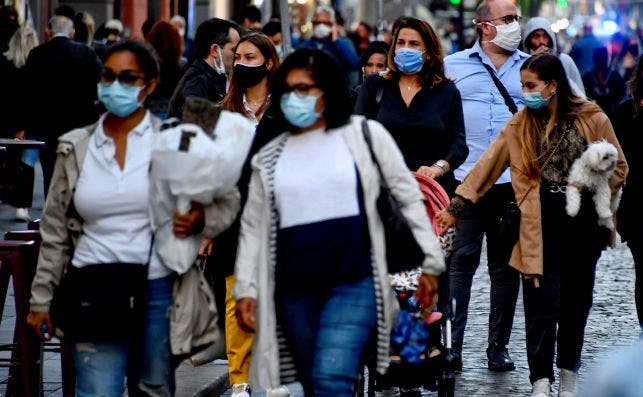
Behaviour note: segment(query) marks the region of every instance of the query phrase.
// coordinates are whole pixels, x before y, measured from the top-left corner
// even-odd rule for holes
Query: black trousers
[[[43,177],[44,191],[45,198],[47,197],[53,174],[57,155],[56,152],[56,145],[48,145],[48,146],[40,150],[39,158],[41,165],[43,173]]]
[[[488,268],[491,281],[488,345],[499,348],[505,347],[510,338],[519,286],[519,273],[508,265],[508,259],[505,253],[510,249],[502,247],[498,237],[499,222],[509,202],[514,201],[514,193],[510,183],[496,185],[474,205],[467,205],[459,220],[458,229],[453,244],[453,251],[449,261],[449,281],[451,297],[456,298],[456,312],[452,327],[452,342],[454,351],[461,353],[468,312],[473,277],[479,264],[483,240],[486,234]]]
[[[635,296],[636,308],[639,322],[643,331],[643,242],[636,240],[638,241],[628,241],[628,246],[632,254],[634,260],[635,274],[636,279],[635,284]]]
[[[554,382],[553,366],[555,350],[557,346],[556,364],[560,368],[576,371],[580,368],[580,360],[585,328],[589,311],[592,305],[596,264],[608,240],[609,232],[606,228],[598,226],[596,214],[590,192],[583,194],[581,209],[576,217],[569,217],[565,211],[566,198],[564,192],[552,193],[548,186],[542,186],[541,193],[543,243],[543,276],[540,281],[540,286],[536,288],[533,279],[524,279],[523,283],[527,352],[531,383],[544,377]]]

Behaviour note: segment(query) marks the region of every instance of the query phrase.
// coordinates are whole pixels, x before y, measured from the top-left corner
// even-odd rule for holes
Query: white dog
[[[568,183],[566,191],[566,211],[568,215],[573,217],[577,215],[580,209],[581,201],[581,194],[579,188],[586,188],[593,193],[593,199],[598,217],[598,224],[610,229],[614,227],[612,216],[618,206],[620,193],[612,202],[609,181],[613,174],[616,166],[618,153],[616,147],[605,140],[592,143],[580,157],[574,161],[568,175]]]

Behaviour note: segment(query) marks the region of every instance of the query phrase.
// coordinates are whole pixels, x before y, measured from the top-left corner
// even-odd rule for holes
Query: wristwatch
[[[432,164],[440,169],[441,169],[443,175],[446,174],[447,170],[446,169],[446,165],[444,161],[440,160],[439,160]]]

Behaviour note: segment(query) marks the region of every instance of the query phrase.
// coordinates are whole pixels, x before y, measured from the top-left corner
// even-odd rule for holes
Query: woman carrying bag
[[[73,344],[74,364],[77,376],[76,392],[79,397],[92,396],[122,397],[127,376],[129,395],[174,395],[174,370],[178,361],[172,359],[175,348],[196,342],[183,324],[174,323],[185,314],[172,306],[189,306],[188,289],[176,280],[187,282],[188,278],[176,275],[163,264],[154,249],[149,213],[149,172],[152,144],[160,129],[160,121],[142,106],[146,98],[156,88],[159,71],[157,59],[148,45],[135,41],[124,41],[108,48],[98,90],[98,97],[108,110],[96,124],[71,131],[59,139],[58,156],[50,191],[46,201],[40,228],[42,241],[36,274],[32,286],[28,322],[42,338],[49,339],[59,328]],[[214,206],[194,206],[188,214],[175,216],[173,232],[178,238],[200,233],[213,236],[232,221],[238,210],[237,192]],[[55,286],[58,311],[50,315]]]
[[[389,363],[389,337],[397,306],[389,288],[382,221],[376,209],[376,200],[384,184],[398,203],[422,251],[423,275],[420,279],[419,298],[424,307],[431,308],[436,302],[437,276],[444,271],[444,263],[438,241],[432,231],[417,183],[407,169],[400,152],[388,132],[378,122],[368,122],[370,145],[384,177],[383,181],[367,144],[362,117],[351,117],[350,94],[339,64],[328,54],[318,50],[300,49],[285,59],[271,85],[271,99],[276,105],[276,119],[280,121],[279,135],[254,155],[247,202],[241,220],[241,230],[235,271],[236,283],[234,289],[240,326],[255,332],[250,377],[251,386],[263,389],[272,389],[296,380],[303,384],[306,395],[342,397],[352,396],[367,343],[377,334],[377,370],[384,372]]]
[[[587,145],[595,141],[606,140],[618,149],[618,160],[614,174],[610,181],[613,197],[627,175],[627,165],[608,118],[597,105],[580,98],[573,93],[561,62],[555,55],[543,54],[530,57],[521,68],[521,80],[526,108],[515,114],[456,190],[456,196],[447,209],[438,214],[436,218],[443,231],[454,225],[464,206],[479,200],[508,166],[511,171],[512,184],[520,211],[519,238],[513,249],[510,265],[522,273],[527,350],[532,396],[548,397],[554,378],[554,353],[556,349],[556,364],[560,371],[559,397],[575,397],[576,375],[579,369],[585,327],[592,301],[596,264],[613,231],[599,225],[590,192],[584,192],[580,212],[576,217],[567,216],[566,208],[567,175],[573,162],[581,156]]]

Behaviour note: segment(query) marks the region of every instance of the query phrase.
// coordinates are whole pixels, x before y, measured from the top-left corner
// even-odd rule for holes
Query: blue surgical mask
[[[120,81],[115,81],[109,84],[98,83],[98,98],[104,105],[108,111],[119,117],[127,117],[139,108],[142,104],[138,98],[140,93],[144,87],[125,85],[121,84]]]
[[[280,103],[281,109],[287,121],[291,124],[299,128],[305,128],[310,126],[316,122],[322,114],[315,111],[317,100],[321,95],[307,95],[301,96],[292,92],[282,95]]]
[[[422,69],[424,63],[423,54],[425,52],[410,48],[402,48],[395,50],[394,62],[399,71],[405,74],[414,74],[418,72]]]
[[[522,94],[524,103],[526,107],[533,110],[540,109],[548,105],[551,99],[551,96],[546,99],[542,97],[542,91],[537,92],[523,92]]]

